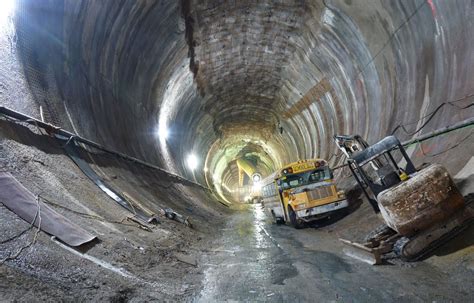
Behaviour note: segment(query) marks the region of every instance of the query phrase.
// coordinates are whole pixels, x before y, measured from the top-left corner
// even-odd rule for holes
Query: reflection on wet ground
[[[307,228],[302,230],[296,230],[288,226],[272,224],[260,205],[252,205],[250,211],[239,212],[230,219],[226,228],[221,231],[221,236],[214,241],[212,250],[202,258],[201,264],[204,271],[203,282],[204,286],[196,301],[203,302],[243,301],[248,302],[262,301],[281,302],[391,302],[410,301],[408,302],[445,301],[467,302],[474,294],[472,290],[459,284],[459,279],[425,262],[409,265],[405,264],[375,267],[351,259],[343,254],[336,235],[326,229]],[[459,277],[465,282],[474,283],[473,271],[467,271],[465,276]]]
[[[284,251],[265,228],[270,226],[268,220],[261,207],[256,205],[252,210],[251,214],[247,213],[239,213],[229,224],[230,228],[226,228],[217,249],[208,258],[207,269],[205,273],[205,286],[198,301],[202,302],[219,301],[230,299],[241,301],[255,300],[272,297],[277,294],[267,286],[272,285],[284,285],[284,280],[296,276],[297,271],[291,262],[289,255]]]

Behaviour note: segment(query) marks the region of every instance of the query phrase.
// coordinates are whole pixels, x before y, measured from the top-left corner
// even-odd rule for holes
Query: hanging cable
[[[11,255],[9,255],[0,261],[0,264],[4,264],[7,261],[13,260],[19,257],[22,252],[36,243],[38,235],[41,229],[41,224],[42,220],[41,215],[41,209],[39,199],[39,194],[36,198],[37,207],[37,211],[33,220],[31,223],[30,227],[26,230],[18,234],[16,238],[20,236],[25,233],[32,228],[37,220],[38,219],[37,229],[32,240],[27,244],[21,247],[15,254]],[[10,241],[14,239],[15,238],[12,238],[2,241],[2,244]]]
[[[436,109],[429,114],[426,115],[422,117],[417,121],[409,123],[397,125],[391,133],[391,135],[393,135],[400,129],[402,129],[408,136],[412,136],[416,134],[422,130],[435,116],[443,107],[449,105],[454,107],[458,109],[459,110],[463,110],[474,106],[474,103],[471,103],[465,106],[459,106],[454,103],[462,101],[468,98],[474,96],[474,94],[470,94],[460,99],[453,101],[444,102],[439,105]],[[406,126],[415,124],[426,118],[428,118],[421,126],[412,132],[408,131],[406,127]]]
[[[137,224],[128,224],[123,221],[128,220],[129,216],[120,221],[108,220],[102,217],[95,215],[93,215],[76,211],[58,204],[51,201],[42,196],[38,196],[43,202],[47,204],[64,210],[70,212],[87,219],[90,219],[103,222],[105,223],[109,223],[122,225],[134,227],[141,229],[144,229],[142,224],[140,222],[140,226],[137,226]],[[152,230],[148,227],[146,227],[147,232]]]
[[[472,136],[474,133],[474,131],[471,131],[468,135],[452,146],[442,151],[438,152],[434,154],[426,154],[424,150],[421,142],[419,142],[420,151],[421,151],[423,156],[431,158],[434,157],[438,156],[447,152],[459,146]]]

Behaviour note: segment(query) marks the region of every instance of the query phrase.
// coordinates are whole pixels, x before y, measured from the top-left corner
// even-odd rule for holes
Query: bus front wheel
[[[282,224],[284,223],[284,219],[281,217],[277,217],[272,209],[271,212],[274,222],[278,225]]]
[[[303,227],[304,226],[304,222],[297,218],[296,214],[291,207],[288,207],[288,210],[290,222],[293,227],[297,229],[299,229]]]

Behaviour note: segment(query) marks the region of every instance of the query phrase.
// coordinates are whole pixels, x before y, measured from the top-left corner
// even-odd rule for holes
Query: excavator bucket
[[[383,263],[382,255],[392,251],[394,243],[400,238],[400,235],[385,225],[383,225],[373,230],[370,234],[366,236],[366,242],[362,244],[362,243],[355,242],[344,239],[338,239],[342,242],[347,245],[343,250],[345,254],[351,257],[372,265],[378,265]]]
[[[371,248],[365,246],[365,245],[355,242],[344,239],[338,239],[342,242],[348,246],[343,248],[343,252],[348,256],[371,265],[378,265],[382,264],[382,256],[380,252]]]

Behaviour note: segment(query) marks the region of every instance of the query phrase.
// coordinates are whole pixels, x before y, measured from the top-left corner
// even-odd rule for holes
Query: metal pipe
[[[455,130],[473,125],[474,125],[474,117],[462,121],[455,124],[451,126],[448,126],[420,136],[409,140],[402,143],[403,146],[405,147],[412,144],[422,142],[429,139]]]
[[[166,174],[171,177],[175,178],[183,183],[187,183],[192,185],[197,186],[211,192],[213,191],[209,188],[198,183],[187,179],[178,175],[172,173],[164,169],[154,165],[141,160],[116,151],[112,150],[92,141],[73,133],[72,133],[54,125],[47,123],[27,115],[3,106],[0,106],[0,114],[7,116],[11,118],[31,124],[44,129],[48,132],[67,137],[71,138],[76,141],[95,148],[102,151],[109,153],[127,160],[143,165],[150,168],[155,169]]]
[[[50,132],[68,137],[72,137],[77,141],[114,155],[143,165],[160,171],[181,181],[192,184],[212,192],[210,188],[172,173],[159,167],[119,152],[109,149],[94,142],[72,133],[50,124],[13,110],[4,106],[0,106],[0,114],[38,126]],[[474,117],[462,121],[455,124],[423,135],[409,140],[402,143],[404,147],[415,143],[419,143],[434,137],[462,128],[474,125]],[[347,163],[333,168],[333,171],[347,166]]]
[[[474,125],[474,117],[459,122],[451,126],[448,126],[423,135],[406,141],[402,143],[402,146],[406,147],[412,144],[416,143],[420,143],[427,140],[440,135],[459,129],[473,125]],[[340,165],[333,168],[333,171],[339,169],[340,169],[345,167],[349,165],[347,163]]]

